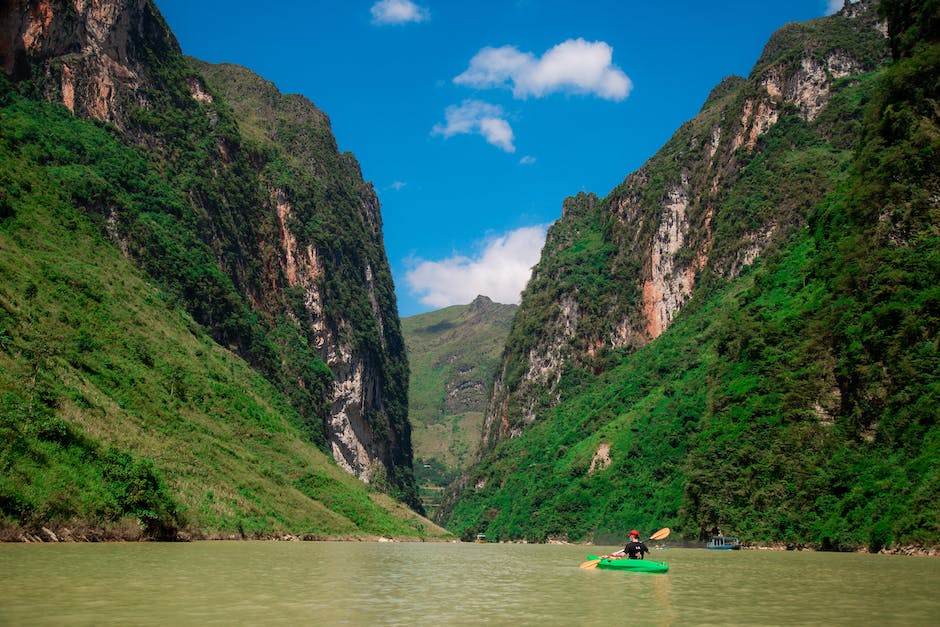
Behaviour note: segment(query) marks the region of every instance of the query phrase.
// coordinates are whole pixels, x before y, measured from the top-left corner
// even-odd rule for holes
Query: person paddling
[[[631,530],[629,534],[630,540],[627,545],[623,549],[612,554],[610,557],[623,556],[625,553],[629,559],[644,559],[644,555],[649,552],[649,550],[645,543],[640,540],[638,530]]]

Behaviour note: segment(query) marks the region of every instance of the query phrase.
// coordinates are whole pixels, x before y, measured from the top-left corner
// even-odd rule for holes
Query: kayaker
[[[629,534],[630,540],[627,545],[623,549],[612,554],[611,557],[621,557],[626,554],[629,559],[644,559],[645,554],[649,552],[649,550],[645,543],[640,540],[638,530],[631,530]]]

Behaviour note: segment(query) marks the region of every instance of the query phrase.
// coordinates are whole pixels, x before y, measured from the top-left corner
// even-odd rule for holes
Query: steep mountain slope
[[[141,153],[118,142],[107,129],[78,119],[62,107],[6,94],[0,108],[0,436],[0,524],[3,540],[27,536],[94,539],[150,537],[247,537],[292,534],[316,538],[376,536],[433,537],[444,533],[385,495],[369,490],[313,444],[307,422],[265,378],[234,353],[215,342],[173,296],[155,287],[106,236],[98,216],[87,214],[77,199],[96,187],[109,189],[124,211],[143,203],[177,207],[182,201]]]
[[[238,355],[273,385],[297,415],[302,433],[351,473],[421,510],[413,478],[407,395],[408,369],[389,269],[383,245],[378,201],[351,154],[339,154],[326,117],[302,97],[279,95],[273,86],[244,69],[187,62],[154,4],[148,0],[113,0],[93,3],[35,0],[12,0],[0,15],[0,96],[9,121],[2,212],[7,236],[18,238],[35,204],[21,201],[32,187],[19,182],[45,167],[63,206],[75,208],[74,220],[88,220],[167,297],[168,306],[185,310],[217,343]],[[74,123],[57,122],[46,127],[29,124],[30,116],[54,117],[55,107],[38,107],[39,102],[56,103],[75,116]],[[7,382],[12,389],[29,386],[15,377]],[[239,99],[246,84],[255,99]],[[38,407],[31,400],[24,405],[27,416]],[[48,398],[49,408],[56,414],[57,398]]]
[[[612,365],[622,350],[630,351],[658,337],[697,290],[736,276],[763,251],[783,240],[805,221],[809,208],[845,178],[844,169],[856,141],[866,74],[888,58],[883,26],[871,11],[854,4],[852,12],[783,28],[773,36],[748,80],[731,77],[715,88],[697,117],[683,125],[658,153],[600,202],[592,193],[565,200],[562,218],[551,228],[543,255],[526,290],[485,426],[487,443],[521,432],[542,409],[559,400],[559,382],[566,368],[594,374]]]
[[[378,199],[350,153],[339,153],[326,116],[303,96],[280,94],[272,84],[244,68],[225,64],[215,66],[191,60],[209,87],[230,104],[243,136],[241,147],[256,170],[269,213],[260,217],[265,233],[259,251],[263,268],[261,298],[254,306],[280,327],[277,334],[294,326],[303,336],[280,342],[280,355],[295,355],[301,369],[308,360],[323,359],[334,377],[324,418],[326,439],[336,461],[365,481],[390,485],[395,493],[417,507],[411,465],[410,426],[407,419],[407,360],[402,339],[390,269],[384,252]],[[314,356],[299,347],[304,345],[316,348]]]
[[[495,303],[485,296],[479,296],[469,305],[451,307],[402,319],[402,330],[408,352],[411,375],[409,389],[409,416],[412,427],[415,456],[415,474],[425,499],[425,507],[431,515],[437,503],[440,490],[446,486],[477,457],[484,412],[511,322],[518,306]]]
[[[940,545],[938,393],[940,355],[936,301],[940,259],[937,168],[938,3],[883,2],[889,38],[871,3],[860,2],[829,18],[783,28],[771,41],[749,79],[728,79],[715,90],[698,117],[682,127],[664,149],[602,201],[588,194],[566,201],[515,320],[500,379],[487,418],[488,451],[453,503],[449,527],[462,535],[610,540],[632,527],[653,529],[666,525],[685,538],[701,537],[719,528],[751,540],[838,549]],[[891,48],[895,62],[876,69]]]

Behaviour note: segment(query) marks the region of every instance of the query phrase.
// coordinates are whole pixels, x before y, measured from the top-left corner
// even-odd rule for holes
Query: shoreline
[[[188,530],[177,531],[173,537],[163,538],[148,536],[139,525],[124,524],[106,527],[91,527],[79,526],[50,528],[44,525],[38,529],[26,529],[19,527],[0,527],[0,543],[7,544],[101,543],[122,542],[158,542],[231,541],[267,541],[290,542],[315,541],[340,542],[459,542],[458,538],[450,535],[430,536],[396,536],[302,533],[292,533],[288,532],[247,534],[234,531],[207,532]]]
[[[64,527],[53,529],[44,526],[37,530],[7,527],[0,529],[0,543],[9,544],[99,543],[122,542],[179,542],[212,541],[325,542],[372,542],[376,543],[407,542],[423,543],[427,542],[460,543],[460,539],[455,536],[411,536],[395,537],[371,535],[335,535],[311,533],[277,533],[241,534],[237,532],[206,532],[178,531],[173,539],[147,537],[138,525],[119,525],[114,527],[72,528]],[[744,551],[795,551],[874,554],[928,557],[940,557],[940,546],[929,547],[912,545],[904,545],[882,549],[873,553],[865,546],[843,551],[824,551],[811,545],[778,543],[742,545]],[[578,543],[561,542],[554,540],[542,544],[560,544],[589,547],[596,545],[592,542]],[[676,548],[704,548],[704,546],[688,546],[688,542],[682,541]],[[492,542],[489,544],[529,544],[523,541]]]

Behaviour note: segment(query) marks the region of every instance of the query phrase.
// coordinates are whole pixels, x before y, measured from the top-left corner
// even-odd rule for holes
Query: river
[[[670,563],[670,572],[661,575],[579,569],[590,549],[578,546],[423,543],[287,542],[224,542],[0,545],[0,625],[652,625],[940,625],[940,558],[833,553],[673,549],[652,552],[652,558]]]

